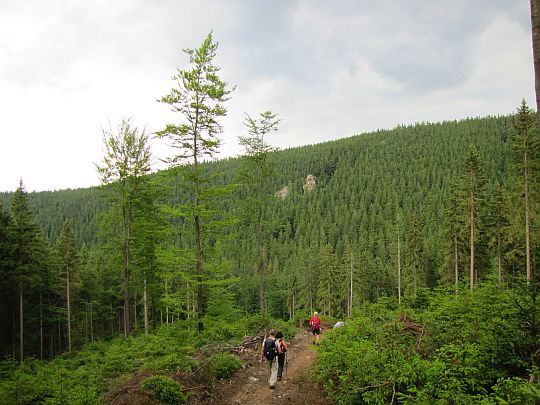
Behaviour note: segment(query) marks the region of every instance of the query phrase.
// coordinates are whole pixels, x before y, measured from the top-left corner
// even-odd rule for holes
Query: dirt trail
[[[192,405],[199,404],[255,404],[259,405],[274,404],[302,404],[329,405],[330,403],[323,398],[320,389],[309,378],[308,371],[315,361],[317,354],[312,343],[311,333],[302,330],[290,344],[287,354],[287,379],[284,372],[283,380],[276,383],[276,389],[269,389],[266,363],[257,362],[236,373],[231,379],[220,382],[204,399],[200,396],[194,397],[187,403]],[[253,352],[253,356],[259,357],[259,352]]]

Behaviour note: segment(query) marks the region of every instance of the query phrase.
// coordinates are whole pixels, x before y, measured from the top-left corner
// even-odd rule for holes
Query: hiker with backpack
[[[270,389],[274,389],[276,384],[278,368],[278,361],[274,361],[280,352],[281,354],[280,348],[276,341],[276,333],[274,330],[270,330],[269,335],[264,339],[261,350],[261,354],[260,359],[262,363],[263,359],[263,355],[266,360],[269,378],[269,385]]]
[[[279,352],[277,356],[278,360],[277,381],[281,381],[283,372],[286,362],[286,353],[288,349],[288,348],[287,344],[283,338],[283,334],[281,332],[277,332],[275,338],[276,336],[276,343],[279,348],[280,354]]]
[[[321,321],[319,317],[317,312],[314,312],[314,313],[313,317],[309,320],[309,325],[311,328],[314,339],[313,344],[319,344],[320,335],[321,329]]]

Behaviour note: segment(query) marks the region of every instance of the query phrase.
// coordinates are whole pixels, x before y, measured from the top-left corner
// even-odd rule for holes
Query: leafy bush
[[[187,328],[188,322],[179,321],[159,329],[155,334],[146,336],[142,335],[90,343],[82,350],[62,355],[49,362],[27,359],[21,368],[16,361],[10,360],[0,362],[0,404],[25,404],[29,403],[64,404],[99,404],[112,386],[122,383],[126,376],[140,370],[149,369],[165,373],[180,371],[193,371],[201,366],[193,355],[196,350],[200,353],[203,346],[212,348],[212,341],[223,343],[222,325],[227,325],[227,335],[239,340],[246,334],[254,334],[260,332],[259,325],[281,328],[285,335],[293,336],[294,330],[287,322],[263,320],[259,315],[250,317],[237,319],[228,322],[219,319],[209,320],[205,325],[211,333],[199,334]],[[211,359],[213,379],[227,378],[242,365],[237,358],[217,356]]]
[[[227,342],[241,339],[247,335],[255,335],[271,329],[282,332],[284,336],[290,339],[297,333],[298,328],[294,326],[294,322],[290,321],[286,321],[264,317],[259,314],[254,314],[242,318],[238,318],[234,320],[213,319],[205,325],[205,330],[198,345],[202,345],[208,342]]]
[[[407,335],[397,333],[399,327],[395,324],[372,323],[369,318],[363,317],[348,323],[345,327],[328,332],[321,342],[320,351],[320,356],[316,369],[316,377],[328,393],[330,398],[339,403],[351,404],[356,403],[390,403],[392,396],[397,386],[417,383],[420,379],[421,358],[415,352],[409,349],[412,344],[412,338]]]
[[[515,378],[508,378],[499,380],[497,384],[493,388],[493,392],[492,396],[498,404],[531,404],[540,402],[540,387],[536,385],[536,386],[523,379],[514,377]]]
[[[239,369],[242,365],[241,361],[235,356],[228,353],[219,353],[209,358],[208,364],[211,376],[213,380],[217,380],[230,377]]]
[[[181,391],[183,387],[178,383],[169,377],[155,375],[144,379],[142,383],[142,388],[153,395],[157,399],[161,402],[167,404],[182,404],[187,400],[187,396]]]
[[[128,375],[138,370],[149,368],[165,371],[190,370],[199,365],[190,355],[194,350],[191,344],[193,339],[183,330],[171,326],[168,330],[160,331],[155,335],[115,339],[109,342],[95,342],[90,344],[83,350],[60,356],[49,362],[26,359],[23,367],[13,367],[15,362],[1,362],[0,367],[3,377],[0,381],[0,404],[14,404],[39,403],[54,404],[98,404],[114,381],[124,375]]]
[[[49,364],[40,361],[29,359],[19,369],[15,371],[7,378],[0,382],[0,403],[15,404],[41,403],[48,404],[99,404],[99,394],[97,390],[97,383],[86,366],[71,371],[57,365],[64,360],[56,360]]]
[[[533,322],[524,322],[523,318],[538,310],[528,303],[526,295],[517,295],[514,291],[485,283],[472,293],[464,292],[459,296],[423,292],[420,298],[410,301],[423,312],[415,313],[413,309],[394,308],[394,305],[376,304],[363,309],[362,314],[342,328],[328,332],[319,347],[320,355],[314,374],[331,399],[340,404],[383,404],[397,401],[405,403],[460,403],[464,404],[489,403],[511,404],[518,403],[540,403],[540,387],[527,382],[529,373],[534,373],[534,353],[538,348],[538,331],[530,327]],[[423,330],[418,334],[409,333],[399,320],[404,314]]]

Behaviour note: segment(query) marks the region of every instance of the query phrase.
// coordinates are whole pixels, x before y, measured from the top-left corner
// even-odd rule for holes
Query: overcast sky
[[[165,105],[155,101],[176,85],[171,79],[177,68],[188,67],[183,48],[197,48],[212,29],[219,46],[216,64],[221,67],[221,78],[238,87],[227,104],[230,113],[224,120],[222,157],[240,155],[237,137],[246,133],[242,123],[244,112],[255,115],[270,108],[282,118],[279,132],[268,139],[271,144],[282,148],[322,142],[373,130],[424,121],[431,122],[514,112],[523,97],[534,107],[534,81],[532,60],[529,1],[510,0],[405,0],[296,1],[230,0],[202,1],[165,0],[0,0],[0,191],[15,191],[21,177],[28,191],[87,187],[99,183],[93,162],[99,162],[103,155],[102,128],[115,127],[121,118],[132,117],[133,124],[150,132],[162,129],[166,123],[180,120]],[[156,144],[155,157],[164,157],[165,150]]]

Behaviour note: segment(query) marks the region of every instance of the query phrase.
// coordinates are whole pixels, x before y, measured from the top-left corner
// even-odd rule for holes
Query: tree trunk
[[[186,298],[187,314],[187,318],[188,320],[191,319],[191,315],[190,311],[193,311],[195,306],[191,305],[191,298],[189,281],[186,281]]]
[[[85,343],[88,343],[89,337],[89,305],[87,301],[85,301]]]
[[[348,317],[352,317],[353,305],[353,280],[354,276],[353,269],[353,261],[354,259],[353,254],[351,251],[351,255],[350,274],[350,281],[349,306]]]
[[[169,321],[169,308],[167,303],[165,310],[166,314],[166,324],[168,327]],[[166,277],[165,280],[165,295],[168,296],[168,281]]]
[[[296,312],[296,292],[294,292],[293,295],[293,319],[295,318]]]
[[[198,144],[199,112],[197,111],[195,119],[193,145],[193,167],[195,175],[194,178],[194,214],[195,236],[195,249],[196,269],[197,291],[197,296],[196,300],[197,304],[197,328],[199,334],[203,331],[204,302],[203,289],[203,259],[201,241],[201,228],[199,212],[199,207],[200,203],[199,199],[200,189],[199,168],[198,161]]]
[[[94,341],[93,324],[93,314],[92,303],[90,300],[89,304],[90,312],[90,337],[92,343]]]
[[[201,234],[200,221],[199,215],[197,213],[194,218],[195,222],[195,231],[196,235],[195,240],[196,267],[197,293],[197,329],[200,334],[203,330],[203,315],[204,317],[203,303],[202,264]],[[198,206],[196,206],[196,210],[198,210]]]
[[[135,291],[134,294],[134,307],[133,305],[134,312],[134,327],[136,331],[138,327],[137,318],[137,295]]]
[[[293,291],[292,299],[292,303],[291,310],[292,308],[291,315],[292,319],[294,319],[295,315],[295,292]]]
[[[23,336],[24,328],[24,324],[23,319],[24,319],[23,296],[23,291],[22,280],[19,284],[19,358],[21,366],[24,360],[24,346],[23,344],[24,340]]]
[[[458,249],[457,236],[458,235],[454,234],[454,267],[455,287],[455,294],[458,295],[459,289],[459,276],[458,255]]]
[[[502,272],[502,264],[501,245],[501,238],[499,234],[497,237],[497,243],[498,247],[497,252],[498,264],[498,268],[499,282],[501,285],[503,281]]]
[[[70,352],[72,351],[71,330],[71,316],[70,295],[70,281],[69,270],[68,268],[66,275],[66,284],[67,306],[67,333],[68,347],[68,351]]]
[[[533,55],[535,78],[536,107],[537,115],[537,124],[540,135],[540,0],[531,0],[531,19],[532,33]],[[527,171],[526,169],[525,193],[526,191],[525,201],[526,205],[525,209],[526,213],[526,224],[527,274],[527,284],[529,287],[531,280],[530,257],[530,240],[529,236],[530,228],[528,202],[528,186]],[[533,299],[536,299],[536,294],[533,294]],[[533,317],[535,313],[533,310]]]
[[[52,319],[53,319],[52,308],[51,299],[49,293],[47,299],[48,303],[48,314],[50,322],[49,327],[49,359],[53,360],[54,354],[54,331]]]
[[[110,306],[110,331],[112,337],[114,334],[114,316],[113,305],[111,301]]]
[[[144,332],[145,336],[148,335],[148,313],[147,292],[147,282],[146,277],[144,274],[143,287],[143,297],[144,327]]]
[[[526,273],[527,285],[529,286],[531,282],[531,260],[530,237],[530,224],[529,201],[529,195],[528,172],[528,158],[527,153],[525,153],[524,160],[524,184],[525,222],[526,244]]]
[[[154,297],[152,297],[150,308],[150,311],[151,317],[150,317],[154,330],[157,326],[157,310]]]
[[[124,229],[124,238],[125,236],[124,245],[124,302],[123,319],[124,335],[125,337],[129,336],[131,328],[130,323],[129,296],[129,285],[130,263],[130,248],[131,226],[131,207],[129,204],[127,211],[125,207],[122,208],[123,213]]]
[[[39,299],[40,305],[39,303],[40,309],[40,360],[43,360],[43,341],[44,337],[43,328],[43,317],[42,298],[42,294],[40,291],[39,295]]]
[[[533,57],[535,77],[536,106],[537,108],[537,125],[540,132],[540,0],[530,0],[531,12],[532,39]]]
[[[398,292],[398,304],[401,304],[401,257],[400,246],[400,242],[399,231],[398,233],[397,248],[397,252],[398,272],[397,276]]]
[[[475,221],[474,208],[473,197],[471,194],[470,219],[471,223],[470,250],[470,288],[471,292],[474,288],[475,272],[475,242],[474,244],[475,238]]]
[[[60,320],[59,319],[57,324],[58,328],[58,345],[59,343],[58,352],[59,354],[62,353],[62,347],[61,330],[62,328]]]
[[[17,329],[17,312],[13,310],[12,315],[12,324],[11,345],[11,349],[12,357],[14,360],[17,356],[17,345],[18,347],[17,340],[17,333],[16,335]],[[16,306],[16,301],[15,299],[14,306]]]
[[[259,280],[259,301],[261,314],[266,314],[265,295],[265,271],[263,251],[263,211],[262,202],[258,202],[260,203],[258,213],[258,265],[257,265]]]

